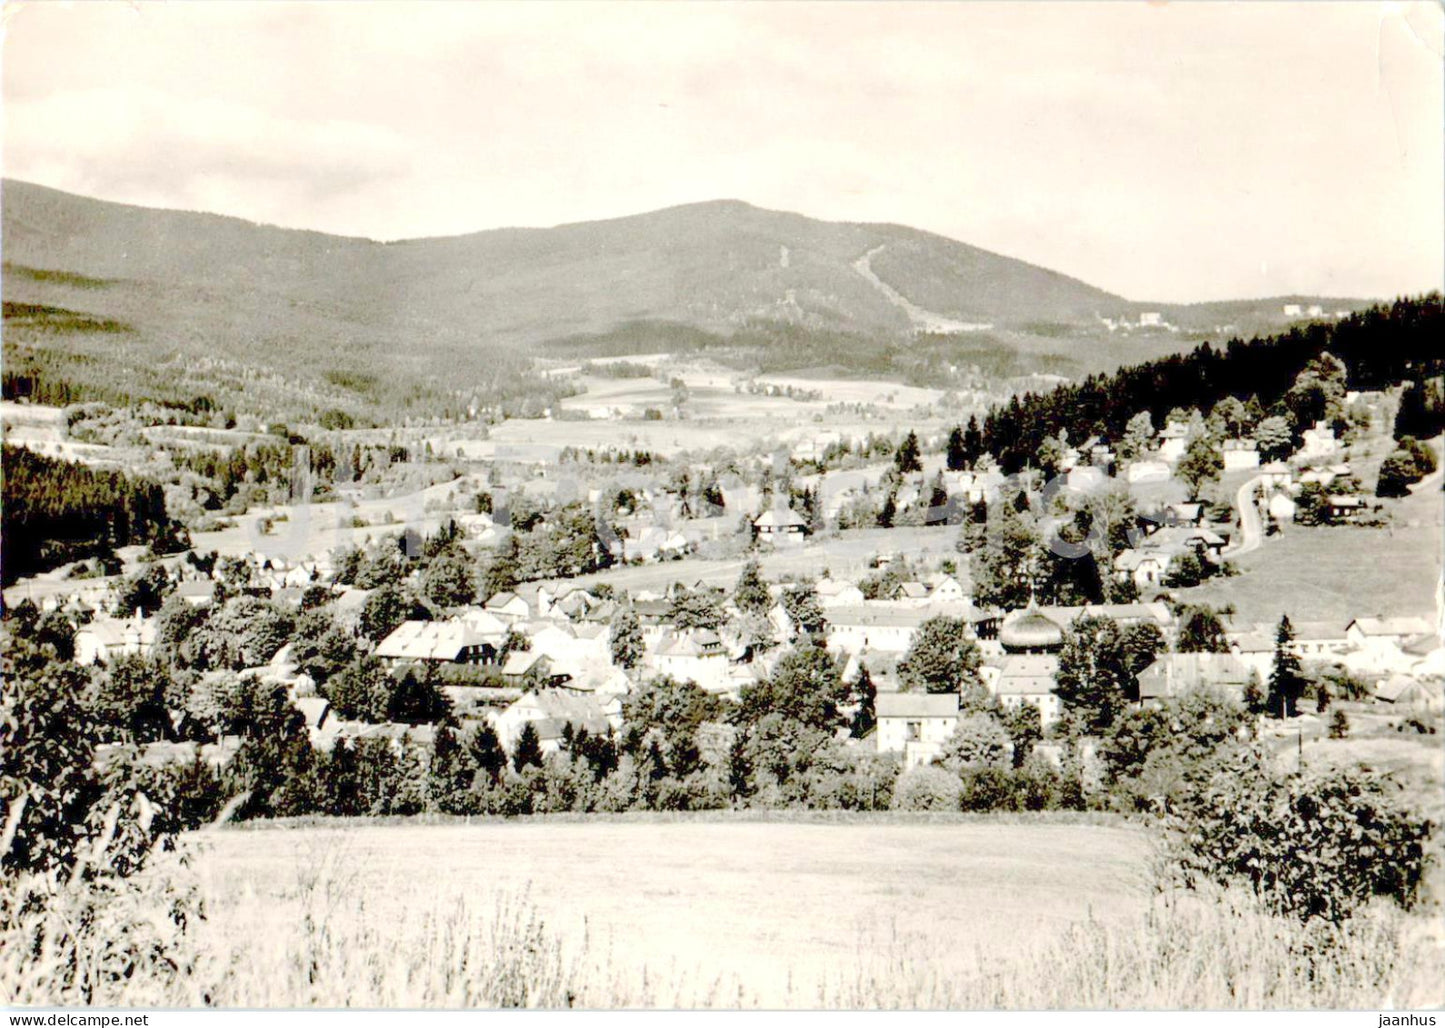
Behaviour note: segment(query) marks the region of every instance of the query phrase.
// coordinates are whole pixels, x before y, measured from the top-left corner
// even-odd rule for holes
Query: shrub
[[[997,718],[990,714],[976,714],[959,720],[954,732],[944,744],[938,760],[941,765],[957,774],[967,768],[1001,768],[1010,764],[1011,742],[1009,734]]]
[[[904,772],[899,778],[893,792],[891,809],[902,811],[959,811],[961,803],[962,786],[957,776],[939,767],[931,766],[919,766]]]
[[[972,811],[1017,810],[1019,798],[1014,775],[1011,770],[995,766],[971,766],[963,769],[960,774],[962,789],[959,804],[962,809]]]
[[[1387,897],[1407,911],[1417,904],[1429,856],[1426,845],[1433,827],[1429,821],[1402,808],[1389,791],[1389,779],[1356,768],[1286,775],[1275,772],[1266,753],[1248,750],[1221,764],[1216,774],[1179,805],[1181,810],[1170,818],[1174,853],[1185,886],[1211,880],[1222,885],[1242,882],[1270,912],[1340,923],[1375,896]]]

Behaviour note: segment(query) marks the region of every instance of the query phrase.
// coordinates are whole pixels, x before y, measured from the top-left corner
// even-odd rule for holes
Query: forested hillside
[[[69,562],[107,553],[117,546],[147,543],[161,550],[172,548],[179,530],[167,514],[161,485],[116,472],[101,471],[39,455],[24,448],[3,447],[3,579],[6,586],[19,578]]]
[[[1032,461],[1046,439],[1066,432],[1070,441],[1081,441],[1098,434],[1118,439],[1132,416],[1146,410],[1157,427],[1171,410],[1194,408],[1206,412],[1225,397],[1255,398],[1267,409],[1281,402],[1308,361],[1327,351],[1344,363],[1350,389],[1381,389],[1409,380],[1419,382],[1445,373],[1445,312],[1439,292],[1370,308],[1333,323],[1317,323],[1247,343],[1235,338],[1222,348],[1205,343],[1190,353],[1147,362],[1038,394],[1027,394],[993,410],[983,422],[981,449],[994,455],[1006,471],[1016,471]]]

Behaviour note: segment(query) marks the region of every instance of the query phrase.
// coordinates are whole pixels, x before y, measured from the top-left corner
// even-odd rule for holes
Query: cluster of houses
[[[1204,505],[1197,502],[1168,504],[1157,516],[1141,519],[1136,544],[1119,552],[1113,560],[1114,575],[1121,581],[1132,581],[1143,595],[1147,590],[1161,586],[1172,566],[1187,553],[1213,565],[1219,565],[1229,541],[1225,536],[1205,524]]]
[[[376,646],[375,655],[395,669],[430,665],[446,672],[438,677],[458,717],[492,722],[505,746],[513,746],[524,724],[534,723],[545,752],[559,746],[566,724],[605,732],[621,727],[622,700],[637,682],[664,675],[731,698],[772,672],[778,658],[801,633],[783,599],[789,583],[771,585],[772,603],[761,625],[740,617],[723,587],[701,581],[675,584],[666,594],[636,593],[624,602],[577,583],[534,583],[500,593],[445,620],[403,622]],[[1005,709],[1034,705],[1046,727],[1062,713],[1056,689],[1058,658],[1068,626],[1083,614],[1107,616],[1122,624],[1151,623],[1171,640],[1178,626],[1168,604],[1156,602],[1068,607],[1035,605],[1009,612],[979,608],[958,576],[942,573],[893,584],[873,599],[847,578],[824,577],[813,585],[826,622],[826,643],[850,681],[866,666],[877,688],[877,730],[864,744],[903,755],[908,764],[930,761],[958,723],[959,696],[903,692],[898,667],[926,620],[940,616],[956,618],[980,648],[983,683]],[[1361,617],[1345,623],[1297,623],[1295,649],[1303,660],[1330,662],[1374,683],[1379,702],[1399,711],[1439,712],[1445,655],[1438,629],[1422,617]],[[1217,654],[1164,653],[1140,675],[1140,702],[1156,702],[1200,688],[1242,697],[1249,684],[1267,682],[1275,652],[1273,624],[1228,631],[1230,652]],[[292,664],[285,646],[267,666],[243,672],[285,685],[304,714],[315,745],[329,747],[339,738],[401,737],[409,728],[341,721]],[[1155,582],[1173,553],[1192,548],[1217,556],[1224,540],[1199,525],[1199,504],[1177,504],[1118,569]],[[98,614],[83,620],[76,633],[76,660],[103,664],[129,654],[148,654],[156,645],[155,619]],[[712,590],[726,615],[718,628],[679,626],[674,620],[673,590]],[[627,670],[614,663],[610,628],[621,602],[627,603],[640,625],[642,644],[636,667]],[[257,572],[277,590],[300,590],[300,580],[325,579],[327,567],[267,567]],[[369,591],[332,586],[332,604],[340,623],[353,623]],[[77,583],[77,591],[51,605],[64,612],[83,605],[90,614],[107,602],[95,583]],[[177,593],[197,607],[215,602],[216,582],[198,577],[182,580]]]

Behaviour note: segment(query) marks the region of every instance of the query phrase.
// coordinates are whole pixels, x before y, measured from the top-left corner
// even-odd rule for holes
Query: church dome
[[[1063,646],[1064,628],[1032,606],[1028,611],[1005,620],[999,630],[998,639],[1006,650],[1012,652],[1032,652],[1057,650]]]

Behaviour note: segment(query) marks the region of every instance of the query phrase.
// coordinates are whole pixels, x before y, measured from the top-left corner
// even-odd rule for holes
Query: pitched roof
[[[1011,655],[1003,661],[994,689],[998,695],[1034,696],[1051,693],[1055,687],[1058,668],[1058,658],[1054,655]]]
[[[802,517],[790,508],[770,508],[762,513],[753,523],[757,527],[775,528],[780,527],[806,527],[806,522]]]
[[[1368,637],[1373,636],[1389,637],[1394,636],[1416,636],[1430,632],[1430,625],[1424,618],[1406,616],[1402,617],[1378,618],[1357,618],[1350,624],[1358,627],[1361,632]]]
[[[1346,635],[1347,623],[1338,621],[1303,621],[1292,623],[1296,641],[1343,641]]]
[[[916,628],[935,614],[925,608],[903,608],[877,609],[873,607],[856,605],[844,605],[831,608],[828,613],[828,623],[834,627],[901,627]]]
[[[467,648],[491,644],[491,638],[462,621],[404,621],[380,643],[375,652],[378,657],[405,660],[455,660]]]
[[[875,713],[878,718],[938,718],[957,717],[959,710],[959,696],[955,693],[938,694],[922,693],[879,693],[875,700]]]
[[[1403,697],[1423,685],[1417,679],[1404,675],[1394,675],[1379,683],[1374,691],[1376,697],[1387,702],[1397,702]]]
[[[520,651],[509,654],[502,668],[503,675],[510,676],[524,675],[535,668],[544,667],[544,662],[550,665],[550,659],[543,653],[532,651]]]
[[[606,723],[606,715],[600,703],[592,694],[546,687],[521,698],[513,706],[519,704],[535,708],[546,718],[556,720],[560,725],[569,721],[577,726],[598,722]]]
[[[1251,680],[1252,672],[1232,653],[1166,653],[1157,658],[1138,678],[1140,700],[1174,697],[1202,688],[1241,688]]]

